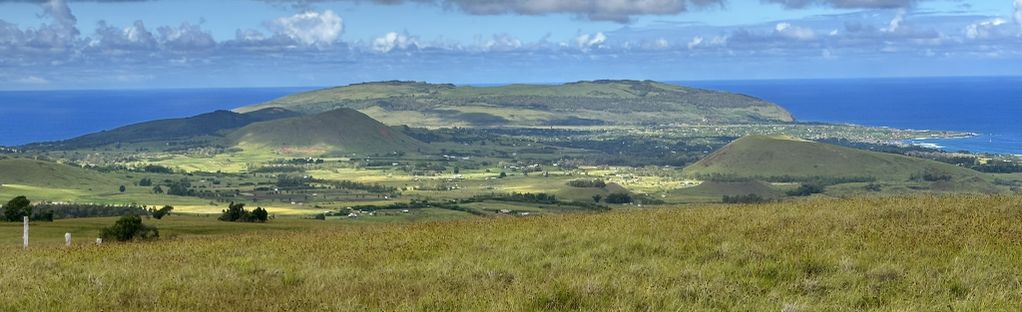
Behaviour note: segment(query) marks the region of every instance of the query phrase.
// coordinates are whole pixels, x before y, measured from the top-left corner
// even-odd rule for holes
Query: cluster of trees
[[[613,193],[608,195],[607,195],[604,201],[609,204],[623,204],[632,203],[634,199],[630,194],[626,193]]]
[[[149,173],[153,173],[170,174],[174,173],[173,169],[163,166],[151,164],[149,164],[139,169],[140,171]]]
[[[725,195],[721,198],[723,203],[732,204],[756,204],[769,202],[769,200],[757,194],[748,194],[746,195],[735,195],[733,196]]]
[[[163,208],[159,209],[150,208],[149,212],[152,217],[156,219],[161,219],[165,216],[169,214],[174,208],[173,206],[165,205]]]
[[[572,180],[567,183],[570,187],[585,188],[604,188],[608,185],[601,179],[595,179],[591,180],[583,179],[579,179],[577,180]]]
[[[138,205],[108,205],[63,203],[59,204],[49,203],[41,203],[34,206],[36,213],[52,214],[55,219],[75,218],[120,216],[131,215],[150,215],[149,211],[143,207]]]
[[[280,188],[308,188],[308,183],[311,183],[313,179],[309,176],[301,176],[281,175],[277,175],[277,181],[275,185]]]
[[[243,203],[237,203],[231,202],[228,206],[228,208],[222,211],[222,215],[217,219],[221,221],[232,222],[256,222],[261,223],[266,222],[269,218],[269,213],[264,209],[258,206],[255,210],[249,211],[244,208],[245,204]]]
[[[337,188],[352,190],[362,190],[371,193],[393,193],[397,191],[395,187],[378,184],[373,184],[363,183],[345,180],[339,181],[329,181],[313,180],[319,183],[323,183],[331,185]]]
[[[802,183],[798,189],[787,191],[785,195],[796,197],[800,197],[809,196],[815,194],[822,193],[825,191],[825,187],[823,185],[814,183]]]
[[[2,217],[4,221],[13,222],[21,222],[26,215],[33,221],[53,221],[54,216],[52,211],[39,211],[33,212],[33,208],[30,201],[24,196],[18,196],[7,202],[2,208]]]
[[[101,232],[101,237],[105,240],[114,240],[123,242],[137,240],[141,241],[150,240],[154,240],[159,238],[159,232],[156,227],[143,224],[142,218],[136,215],[122,216],[112,227],[104,228]]]

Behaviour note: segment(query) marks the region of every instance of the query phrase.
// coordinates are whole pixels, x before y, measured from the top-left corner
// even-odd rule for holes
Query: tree
[[[32,212],[31,202],[24,196],[19,196],[10,200],[7,204],[3,206],[3,219],[10,222],[20,222],[24,216],[31,216]]]
[[[121,217],[113,226],[102,230],[101,236],[106,240],[113,239],[121,242],[135,240],[153,240],[159,238],[159,232],[157,228],[143,224],[141,217],[134,215]]]
[[[169,214],[174,208],[175,207],[167,205],[162,208],[153,212],[152,214],[153,218],[160,219]]]
[[[266,222],[268,218],[268,211],[260,207],[257,207],[252,213],[252,221],[249,222]]]
[[[500,171],[499,178],[503,178],[507,177],[507,173],[503,171],[501,173]]]
[[[147,178],[143,178],[139,181],[138,186],[147,187],[152,186],[152,182],[150,178],[146,177]]]
[[[222,211],[222,215],[217,219],[221,221],[234,222],[266,222],[269,218],[268,211],[260,207],[258,207],[251,212],[244,209],[245,203],[237,203],[231,202],[228,206],[228,208]]]
[[[601,201],[602,197],[600,194],[595,194],[597,195],[593,195],[592,198],[593,199],[595,203],[599,203]]]
[[[606,203],[613,204],[624,204],[633,202],[633,199],[630,194],[626,193],[614,193],[608,195],[605,200]]]
[[[152,191],[153,191],[154,194],[160,194],[164,193],[164,191],[160,185],[155,185],[157,186],[154,186]]]
[[[126,187],[123,185],[122,185],[119,187],[119,191],[122,193],[124,193],[126,191]]]

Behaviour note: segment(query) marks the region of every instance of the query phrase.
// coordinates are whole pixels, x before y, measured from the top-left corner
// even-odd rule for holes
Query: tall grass
[[[594,214],[492,219],[320,229],[306,232],[283,232],[186,238],[150,243],[21,250],[6,247],[0,260],[0,310],[468,310],[702,310],[781,311],[862,310],[901,311],[1018,310],[1022,304],[1022,196],[949,195],[905,198],[818,199],[754,206],[707,206]]]

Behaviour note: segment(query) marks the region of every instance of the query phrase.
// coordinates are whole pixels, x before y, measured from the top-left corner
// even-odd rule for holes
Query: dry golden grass
[[[1022,307],[1022,197],[950,195],[906,198],[864,198],[845,200],[811,200],[756,206],[706,206],[579,215],[489,219],[395,225],[341,227],[308,231],[196,237],[157,242],[76,247],[72,249],[46,248],[23,251],[3,246],[0,310],[54,310],[77,311],[114,310],[243,310],[655,310],[819,311],[838,310],[923,311],[1016,311]]]

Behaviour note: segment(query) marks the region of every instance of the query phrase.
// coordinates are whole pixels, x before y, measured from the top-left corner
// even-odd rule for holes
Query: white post
[[[24,249],[28,249],[29,245],[29,217],[24,215],[23,220],[23,247]]]
[[[65,233],[64,239],[65,238],[66,247],[71,247],[71,241],[72,243],[71,237],[71,233]]]
[[[101,245],[102,243],[102,238],[96,238],[96,245]]]

